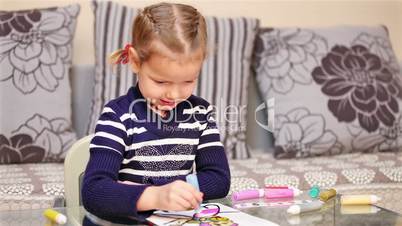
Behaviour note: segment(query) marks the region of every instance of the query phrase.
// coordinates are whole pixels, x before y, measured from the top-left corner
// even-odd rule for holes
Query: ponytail
[[[132,46],[131,44],[128,44],[124,47],[126,48],[119,49],[115,51],[109,56],[109,60],[111,64],[127,64],[129,61],[129,51]]]

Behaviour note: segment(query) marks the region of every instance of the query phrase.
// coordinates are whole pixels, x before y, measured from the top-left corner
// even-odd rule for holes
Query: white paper
[[[263,226],[280,226],[277,224],[261,218],[255,217],[219,203],[207,203],[217,205],[220,207],[220,213],[216,215],[223,217],[227,217],[235,223],[236,223],[240,226],[256,226],[254,225]],[[183,223],[188,219],[190,219],[193,215],[195,211],[193,210],[191,211],[156,211],[151,217],[147,218],[148,221],[156,225],[162,225],[167,226],[172,225],[176,225],[180,224],[180,218]],[[166,217],[157,216],[158,213],[166,216],[167,215],[171,214],[172,217]],[[193,226],[199,224],[191,224],[187,223],[182,226]],[[173,217],[177,215],[183,216],[183,217]],[[185,216],[190,216],[187,218],[183,218]]]

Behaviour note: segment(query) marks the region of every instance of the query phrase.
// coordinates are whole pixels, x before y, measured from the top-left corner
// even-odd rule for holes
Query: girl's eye
[[[158,84],[165,84],[167,82],[161,81],[154,81]]]

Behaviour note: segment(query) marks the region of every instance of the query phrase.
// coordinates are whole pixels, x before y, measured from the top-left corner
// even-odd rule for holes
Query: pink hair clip
[[[126,44],[126,45],[119,58],[116,63],[119,64],[127,64],[129,60],[128,54],[129,56],[129,49],[133,46],[130,44]]]

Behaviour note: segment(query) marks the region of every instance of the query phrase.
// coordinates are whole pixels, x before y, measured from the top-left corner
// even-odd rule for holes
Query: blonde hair
[[[152,53],[160,53],[160,50],[152,47],[151,43],[156,40],[161,42],[167,49],[174,53],[184,54],[188,54],[201,48],[204,57],[206,56],[207,32],[205,18],[193,7],[185,4],[167,3],[160,3],[146,7],[138,14],[133,23],[132,36],[132,40],[131,44],[136,51],[141,62],[147,61]],[[119,49],[111,54],[110,59],[113,63],[117,63],[126,49]]]

